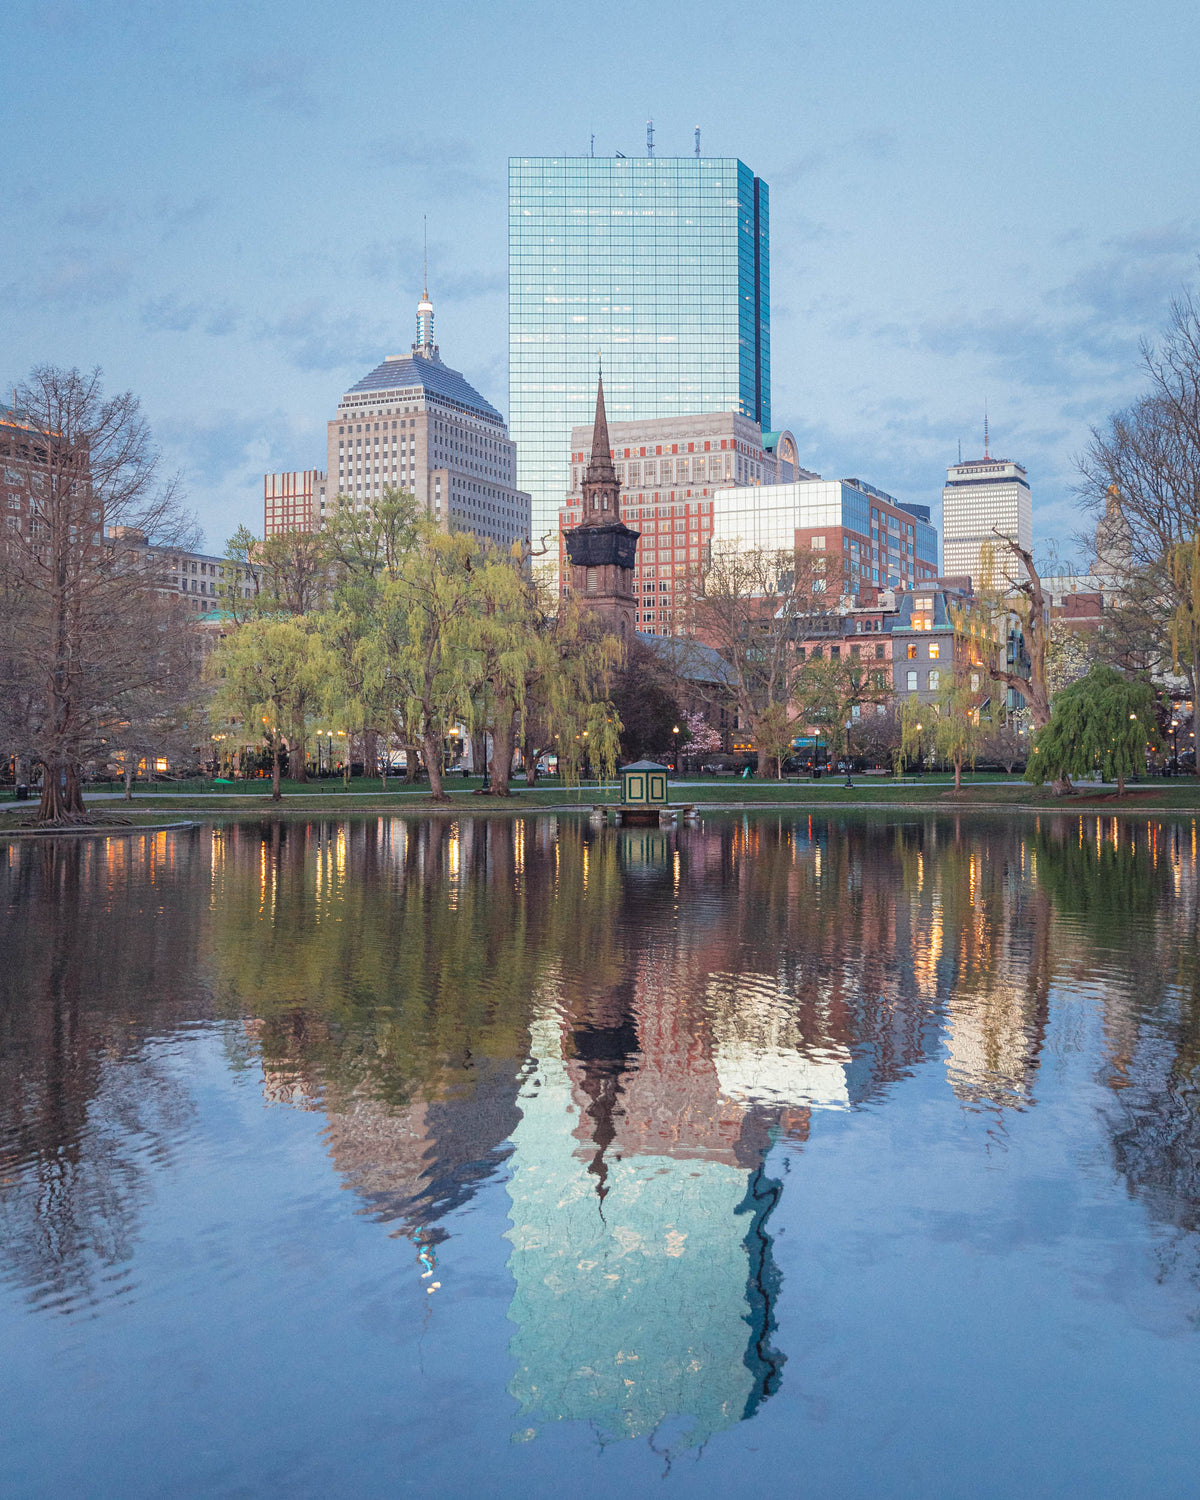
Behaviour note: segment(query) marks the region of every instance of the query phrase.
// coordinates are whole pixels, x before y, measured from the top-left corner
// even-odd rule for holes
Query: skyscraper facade
[[[562,500],[570,490],[571,427],[590,420],[598,351],[603,357],[608,415],[615,422],[733,410],[770,429],[769,211],[767,185],[737,158],[511,158],[510,163],[509,226],[510,348],[510,432],[518,451],[518,481],[533,497],[533,536],[556,533]]]
[[[991,582],[1000,583],[1000,567],[1012,570],[999,535],[1010,537],[1027,550],[1033,547],[1032,498],[1025,470],[1019,463],[990,457],[985,446],[985,457],[948,467],[947,483],[943,490],[942,538],[943,572],[946,577],[969,576],[976,590],[982,585],[986,571],[983,548],[990,548],[994,558]]]

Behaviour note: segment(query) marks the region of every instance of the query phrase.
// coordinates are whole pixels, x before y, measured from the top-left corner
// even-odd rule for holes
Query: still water
[[[478,1496],[799,1495],[813,1497],[1194,1496],[1200,1420],[1200,958],[1196,823],[1083,817],[875,819],[759,815],[673,831],[592,829],[572,818],[269,821],[107,840],[27,842],[0,852],[0,1488],[6,1496]]]

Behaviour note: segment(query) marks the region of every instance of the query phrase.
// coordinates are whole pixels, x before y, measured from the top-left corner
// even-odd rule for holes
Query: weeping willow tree
[[[289,749],[289,771],[294,778],[304,751],[307,714],[317,703],[331,666],[325,648],[304,619],[261,619],[244,624],[225,638],[206,664],[206,673],[216,688],[209,710],[214,726],[233,733],[245,743],[267,742],[272,758],[272,799],[281,800],[281,755],[285,740]]]
[[[1144,769],[1146,750],[1159,744],[1153,689],[1145,681],[1127,678],[1110,666],[1097,663],[1086,676],[1069,685],[1056,697],[1050,722],[1037,736],[1026,771],[1026,779],[1036,784],[1099,773],[1103,779],[1116,779],[1118,796],[1124,796],[1126,779]]]

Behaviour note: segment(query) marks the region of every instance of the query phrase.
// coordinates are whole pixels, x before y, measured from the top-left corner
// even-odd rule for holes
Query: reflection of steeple
[[[597,1195],[602,1204],[607,1193],[608,1168],[605,1159],[605,1153],[616,1137],[615,1113],[618,1099],[622,1091],[622,1076],[638,1050],[637,1026],[626,1016],[610,1026],[585,1026],[573,1034],[574,1056],[578,1065],[574,1071],[575,1081],[591,1101],[585,1110],[591,1121],[590,1138],[597,1148],[587,1170],[597,1178]]]

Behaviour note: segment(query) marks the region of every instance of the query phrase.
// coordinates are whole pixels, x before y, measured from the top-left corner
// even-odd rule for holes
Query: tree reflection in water
[[[200,836],[14,845],[1,867],[0,1106],[4,1271],[38,1300],[64,1306],[113,1292],[105,1274],[128,1264],[148,1202],[146,1167],[176,1149],[192,1110],[185,1070],[172,1065],[171,1039],[196,1022],[221,1024],[233,1066],[259,1068],[269,1102],[324,1113],[329,1159],[365,1211],[414,1244],[414,1273],[431,1285],[448,1217],[502,1170],[509,1196],[513,1395],[530,1421],[586,1420],[607,1438],[662,1432],[666,1417],[681,1419],[670,1446],[694,1444],[751,1414],[785,1377],[775,1324],[782,1287],[771,1246],[779,1141],[801,1148],[824,1114],[881,1102],[915,1068],[940,1069],[964,1110],[1032,1109],[1055,996],[1091,988],[1101,1009],[1113,1163],[1150,1214],[1194,1242],[1200,1225],[1196,846],[1194,827],[1061,815],[1016,824],[1004,819],[711,818],[702,828],[597,830],[556,817],[234,823]]]

